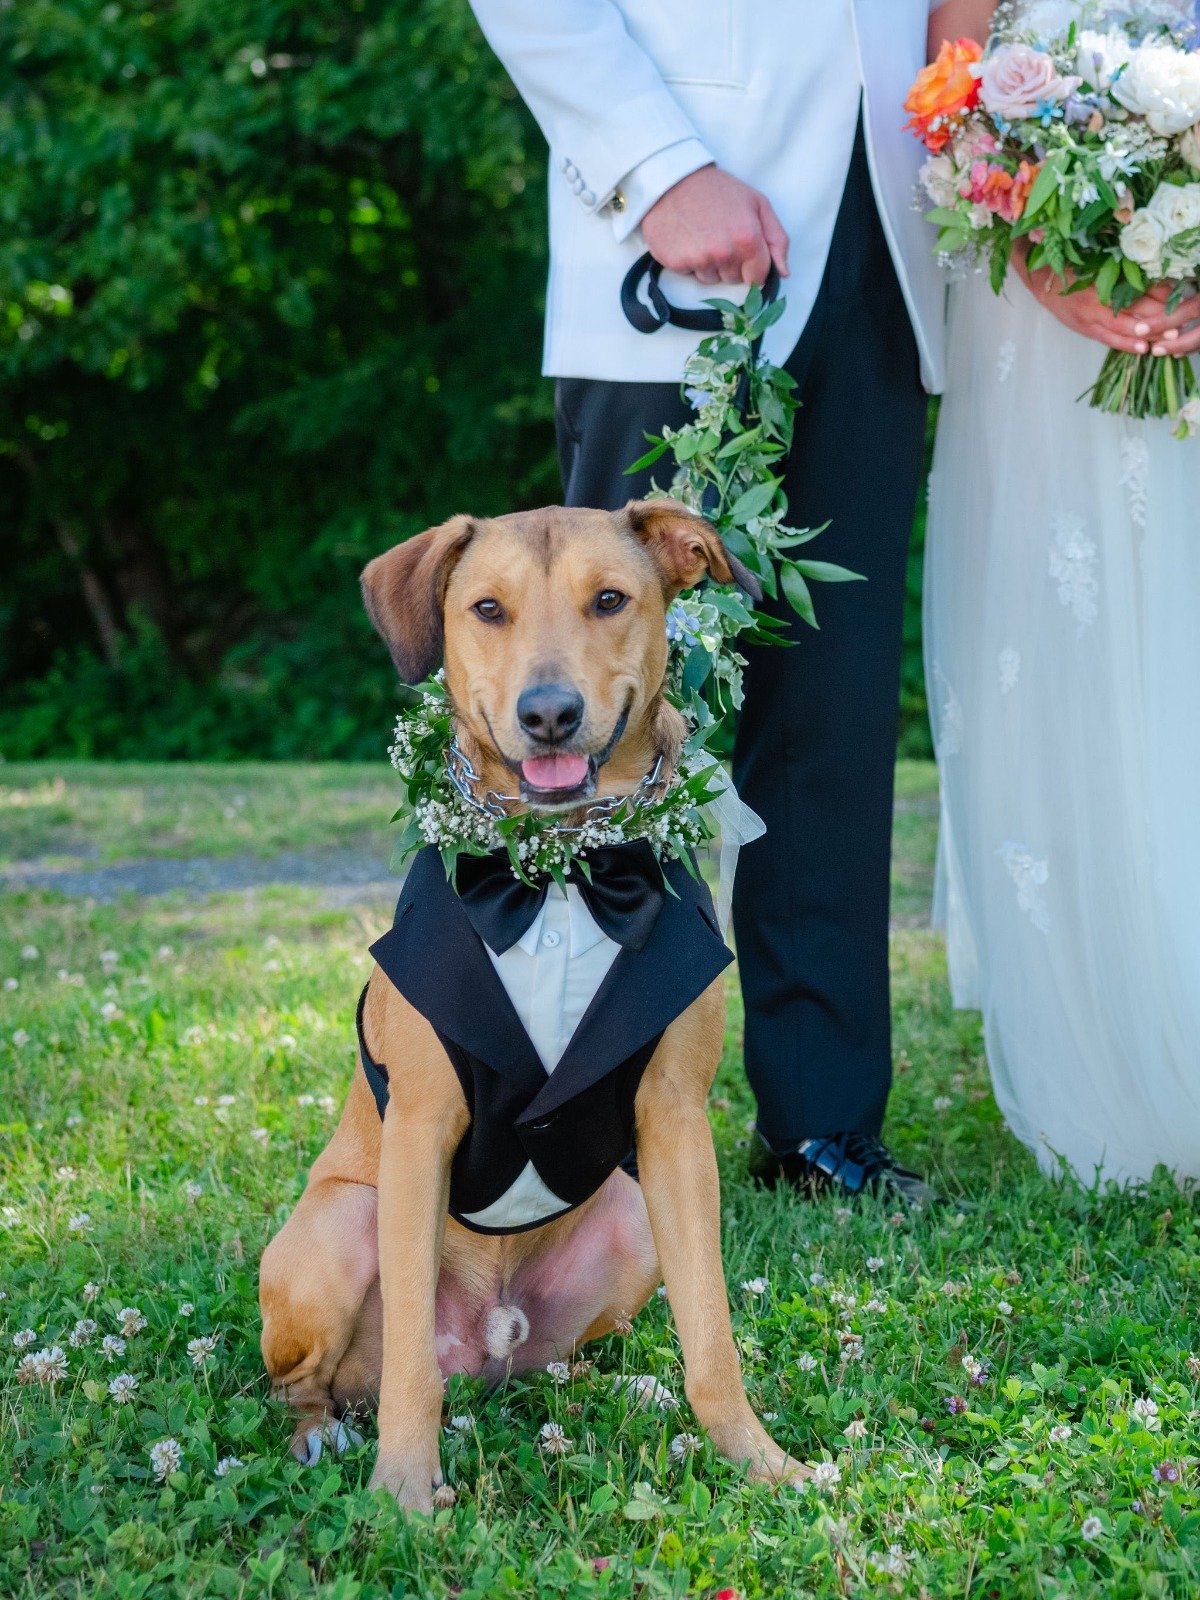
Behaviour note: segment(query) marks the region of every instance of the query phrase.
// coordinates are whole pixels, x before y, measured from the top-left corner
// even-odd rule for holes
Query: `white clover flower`
[[[195,1313],[195,1307],[193,1303],[189,1301],[182,1301],[178,1308],[178,1316],[185,1318],[189,1317]]]
[[[1157,1403],[1153,1399],[1140,1397],[1134,1400],[1131,1408],[1133,1416],[1143,1423],[1147,1430],[1152,1432],[1161,1429],[1161,1420]]]
[[[7,977],[4,981],[4,989],[9,992],[14,991],[19,988],[19,980],[15,977]]]
[[[819,1492],[832,1492],[841,1484],[841,1471],[838,1465],[832,1461],[822,1460],[815,1463],[812,1469],[811,1483]]]
[[[864,1353],[864,1346],[862,1338],[856,1334],[843,1332],[839,1337],[840,1341],[840,1360],[845,1364],[863,1359]]]
[[[153,1445],[148,1452],[153,1473],[160,1483],[165,1483],[170,1475],[181,1468],[183,1459],[181,1446],[175,1438],[166,1438]]]
[[[1013,1306],[1007,1301],[1002,1299],[997,1304],[996,1309],[998,1316],[1005,1317],[1012,1315],[1013,1311]]]
[[[17,1371],[18,1382],[25,1384],[36,1384],[51,1387],[66,1378],[68,1371],[67,1356],[60,1346],[52,1345],[25,1356],[19,1364]]]
[[[811,1354],[807,1352],[803,1352],[798,1356],[796,1364],[798,1369],[803,1372],[811,1372],[817,1369],[818,1363],[816,1358]]]
[[[189,1341],[186,1347],[188,1355],[195,1367],[199,1368],[205,1365],[215,1352],[218,1344],[216,1336],[211,1335],[197,1336]]]
[[[547,1454],[565,1454],[570,1452],[572,1443],[559,1423],[551,1421],[544,1424],[539,1432],[539,1448]]]
[[[953,1102],[951,1098],[941,1094],[933,1099],[932,1106],[934,1111],[940,1113],[944,1113],[952,1108]]]
[[[238,1457],[230,1455],[222,1458],[215,1464],[214,1475],[218,1477],[225,1477],[234,1469],[241,1468],[244,1464]]]
[[[1051,1444],[1059,1444],[1064,1443],[1071,1437],[1072,1429],[1068,1424],[1058,1424],[1050,1429],[1048,1437]]]
[[[27,1328],[15,1332],[12,1336],[13,1347],[19,1350],[23,1349],[36,1342],[37,1335],[34,1330]]]
[[[251,1130],[251,1136],[257,1143],[264,1144],[269,1141],[270,1135],[268,1129],[260,1126]]]
[[[88,1344],[97,1331],[97,1324],[92,1318],[84,1318],[76,1321],[72,1331],[68,1338],[68,1342],[72,1348],[82,1348]]]
[[[183,1186],[185,1197],[191,1202],[197,1201],[203,1193],[203,1186],[198,1182],[194,1180],[187,1180]]]
[[[22,1048],[30,1042],[30,1034],[23,1028],[19,1028],[11,1035],[11,1041],[14,1046],[18,1048]]]
[[[844,1206],[836,1206],[833,1211],[834,1221],[840,1225],[844,1225],[849,1222],[852,1215],[852,1211],[850,1207]]]
[[[91,1221],[89,1212],[82,1212],[69,1218],[68,1223],[68,1231],[79,1234],[89,1231]]]
[[[866,1266],[868,1271],[875,1272],[881,1269],[885,1266],[885,1259],[879,1256],[869,1256],[866,1260]]]
[[[961,1364],[963,1372],[971,1379],[979,1376],[985,1371],[983,1363],[971,1355],[967,1354],[962,1357]]]
[[[218,1096],[217,1105],[222,1108],[227,1108],[233,1106],[237,1100],[237,1095],[228,1093]]]
[[[853,1419],[843,1430],[846,1438],[856,1440],[865,1438],[868,1430],[866,1422],[861,1419]]]
[[[814,1287],[819,1287],[823,1285],[827,1282],[827,1278],[825,1274],[819,1271],[814,1271],[809,1274],[809,1284]]]
[[[888,1306],[887,1302],[876,1297],[873,1297],[865,1302],[862,1308],[863,1313],[874,1314],[883,1314],[888,1310]]]
[[[1103,1534],[1103,1524],[1098,1516],[1090,1515],[1082,1523],[1080,1529],[1081,1536],[1088,1542],[1095,1542]]]
[[[307,1108],[315,1105],[315,1096],[306,1093],[296,1096],[296,1102],[297,1106],[303,1108]]]
[[[654,1405],[663,1410],[677,1409],[678,1401],[668,1388],[651,1375],[620,1375],[613,1378],[611,1388],[614,1395],[624,1394],[631,1403],[643,1407]]]
[[[114,1335],[105,1335],[101,1342],[101,1351],[107,1361],[113,1361],[125,1355],[126,1343],[124,1339]]]
[[[172,959],[175,953],[174,948],[169,944],[164,944],[159,946],[155,956],[161,961],[166,961]]]
[[[39,951],[37,947],[31,944],[25,944],[21,951],[21,958],[27,962],[31,962],[39,959]]]
[[[545,1370],[553,1379],[556,1384],[564,1384],[570,1379],[570,1367],[568,1363],[563,1361],[553,1361],[548,1363]]]
[[[751,1296],[757,1296],[766,1293],[770,1288],[769,1280],[761,1276],[742,1281],[741,1288],[744,1293]]]
[[[469,1414],[460,1414],[451,1417],[446,1432],[467,1433],[473,1429],[474,1423],[473,1417]]]
[[[124,1307],[118,1314],[121,1325],[121,1332],[127,1338],[132,1336],[143,1330],[147,1325],[147,1318],[135,1307]]]
[[[115,1376],[108,1384],[108,1392],[114,1403],[119,1405],[124,1404],[132,1400],[138,1388],[139,1380],[134,1374],[122,1373]]]
[[[112,1022],[120,1018],[122,1014],[120,1009],[114,1001],[109,1000],[104,1003],[100,1010],[100,1014],[103,1020],[107,1022]]]
[[[701,1447],[701,1439],[696,1435],[689,1432],[684,1432],[673,1436],[667,1449],[669,1457],[672,1461],[679,1462]]]

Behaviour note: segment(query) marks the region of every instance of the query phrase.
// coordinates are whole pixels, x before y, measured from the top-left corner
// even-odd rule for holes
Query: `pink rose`
[[[1078,86],[1080,78],[1060,75],[1051,56],[1023,44],[1016,43],[998,46],[983,62],[981,73],[981,101],[988,111],[1006,121],[1016,121],[1034,116],[1041,105],[1061,103]]]

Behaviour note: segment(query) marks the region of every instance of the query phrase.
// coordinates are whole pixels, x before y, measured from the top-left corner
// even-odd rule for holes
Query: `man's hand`
[[[1013,266],[1032,293],[1046,309],[1071,330],[1110,348],[1131,353],[1184,356],[1200,350],[1200,326],[1188,326],[1200,323],[1200,297],[1187,296],[1173,313],[1166,312],[1166,303],[1172,291],[1172,284],[1156,283],[1128,309],[1117,313],[1102,304],[1093,286],[1064,296],[1060,279],[1047,268],[1031,274],[1026,261],[1027,247],[1019,245],[1013,256]]]
[[[788,238],[767,197],[713,164],[693,172],[667,191],[644,216],[640,229],[653,256],[667,269],[693,276],[702,284],[762,284],[773,261],[781,276],[788,276]]]

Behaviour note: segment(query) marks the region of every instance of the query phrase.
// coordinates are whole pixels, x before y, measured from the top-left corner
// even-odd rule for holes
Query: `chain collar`
[[[526,804],[519,795],[503,795],[493,789],[486,790],[480,799],[474,789],[482,779],[461,747],[456,735],[451,738],[447,753],[447,771],[451,782],[463,801],[475,811],[492,819],[499,819],[510,815],[508,806]],[[640,798],[649,796],[663,784],[664,756],[659,752],[651,769],[640,781],[636,789],[629,795],[604,797],[589,804],[580,822],[574,826],[552,825],[552,831],[565,835],[581,834],[588,826],[612,820],[620,808],[628,807],[632,813]]]

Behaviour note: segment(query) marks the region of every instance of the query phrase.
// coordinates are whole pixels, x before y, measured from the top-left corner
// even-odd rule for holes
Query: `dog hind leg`
[[[355,1340],[365,1300],[378,1272],[377,1225],[377,1191],[369,1185],[325,1178],[307,1187],[288,1221],[267,1247],[261,1266],[260,1297],[263,1318],[262,1351],[275,1393],[286,1399],[296,1420],[291,1450],[305,1464],[316,1462],[327,1444],[340,1453],[359,1437],[338,1419],[346,1408],[371,1398],[370,1393],[355,1395],[347,1383],[352,1369],[340,1372]],[[335,1375],[343,1376],[335,1395]]]

